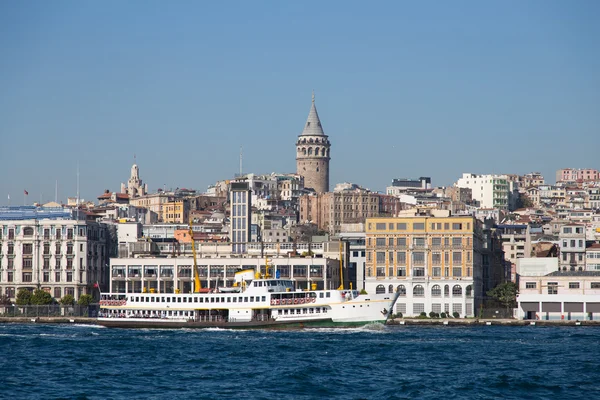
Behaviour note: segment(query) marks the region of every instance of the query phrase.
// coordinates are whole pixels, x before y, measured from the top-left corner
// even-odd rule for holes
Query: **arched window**
[[[415,285],[413,289],[413,297],[424,297],[424,289],[422,285]]]
[[[473,291],[472,285],[468,285],[466,288],[466,297],[472,297],[473,295],[472,291]]]
[[[314,141],[311,137],[309,140],[310,143],[313,143]]]
[[[454,285],[452,291],[453,297],[461,297],[462,295],[462,289],[460,285]]]
[[[376,287],[376,294],[385,294],[385,287],[381,284]]]
[[[302,143],[306,143],[306,138],[303,138],[302,141]]]
[[[307,152],[306,148],[304,148],[302,149],[303,155],[305,155],[306,157]]]
[[[450,294],[449,289],[449,285],[445,285],[444,288],[444,297],[449,297]]]
[[[23,235],[26,236],[33,236],[33,228],[29,227],[25,227],[23,231]]]
[[[394,289],[393,285],[391,283],[388,288],[388,292],[391,293],[393,293]]]
[[[309,156],[313,154],[313,152],[312,147],[309,147],[308,150],[308,154]]]
[[[315,148],[315,156],[318,156],[319,154],[319,148]]]
[[[402,297],[406,296],[406,289],[404,285],[398,285],[396,289],[396,291],[400,294],[398,295]]]
[[[441,287],[438,285],[434,285],[431,289],[431,293],[432,297],[441,297]]]

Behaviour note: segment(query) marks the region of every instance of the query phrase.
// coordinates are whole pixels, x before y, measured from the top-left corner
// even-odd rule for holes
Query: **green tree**
[[[74,305],[75,301],[74,296],[69,294],[68,294],[64,296],[63,297],[60,301],[61,304],[63,305],[70,306]]]
[[[16,297],[16,304],[22,306],[29,305],[31,300],[32,294],[31,290],[25,289],[19,289],[19,290]]]
[[[92,295],[88,294],[83,294],[85,295],[81,295],[78,301],[78,304],[82,306],[89,306],[93,301],[94,300]]]
[[[518,290],[517,285],[513,282],[506,282],[500,284],[491,290],[487,292],[487,295],[498,301],[500,303],[505,306],[507,310],[516,307],[516,298]]]
[[[35,305],[47,305],[52,303],[53,301],[53,297],[48,293],[41,289],[36,289],[31,296],[30,300],[30,304]]]

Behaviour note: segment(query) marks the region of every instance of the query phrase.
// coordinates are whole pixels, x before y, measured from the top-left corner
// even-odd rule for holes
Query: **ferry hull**
[[[386,320],[366,321],[341,321],[335,322],[330,318],[316,319],[304,321],[292,321],[288,320],[280,321],[261,321],[239,322],[196,322],[165,320],[161,320],[125,318],[99,318],[97,321],[98,325],[113,328],[177,329],[185,328],[192,329],[220,328],[225,329],[294,329],[315,328],[338,327],[354,327],[366,325],[373,323],[384,323]]]

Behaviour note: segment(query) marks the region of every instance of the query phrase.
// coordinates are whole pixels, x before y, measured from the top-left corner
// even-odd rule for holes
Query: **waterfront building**
[[[360,290],[365,289],[366,257],[366,236],[364,223],[359,223],[355,224],[343,224],[339,236],[340,240],[345,244],[345,255],[344,260],[346,268],[344,279],[345,288],[349,288],[348,283],[352,283],[352,288]]]
[[[600,271],[558,271],[559,258],[527,258],[518,260],[517,265],[519,288],[519,293],[517,297],[517,318],[521,319],[542,320],[594,320],[600,318]]]
[[[49,293],[57,300],[66,295],[73,295],[76,300],[83,294],[94,294],[94,285],[98,283],[101,289],[108,290],[108,272],[106,268],[109,252],[110,241],[108,228],[105,224],[83,219],[86,214],[82,211],[66,209],[23,206],[24,207],[0,207],[0,294],[6,295],[14,301],[17,291],[22,288],[33,290],[39,288]]]
[[[421,312],[451,313],[457,312],[460,316],[474,316],[481,305],[485,294],[484,280],[494,275],[489,271],[484,271],[483,248],[483,223],[471,216],[453,216],[441,210],[432,210],[420,216],[416,211],[413,216],[393,218],[366,218],[366,266],[365,289],[369,292],[381,293],[386,292],[399,292],[400,296],[396,304],[394,312],[409,316],[418,316]],[[488,268],[495,268],[488,258]],[[496,281],[487,284],[494,285]]]
[[[173,202],[175,199],[175,195],[163,192],[157,192],[159,193],[148,194],[140,196],[134,198],[130,198],[130,204],[141,208],[145,208],[152,212],[156,214],[158,218],[158,222],[163,222],[162,218],[164,214],[163,209],[166,203]]]
[[[311,188],[317,193],[324,193],[329,191],[329,173],[330,151],[331,145],[327,135],[324,134],[323,128],[316,109],[314,93],[313,92],[311,108],[302,132],[298,137],[296,144],[296,154],[297,174],[304,178],[304,187]]]
[[[188,224],[190,217],[190,203],[188,199],[172,199],[174,200],[163,203],[162,208],[162,214],[160,219],[163,223],[180,224]]]
[[[463,188],[469,188],[472,192],[472,199],[478,202],[480,207],[505,209],[509,208],[509,197],[510,191],[508,179],[506,175],[480,175],[465,173],[457,182],[455,186]]]
[[[506,260],[507,260],[514,264],[518,258],[530,257],[532,248],[530,226],[525,224],[501,224],[496,226],[496,230],[500,237],[505,255]]]
[[[165,293],[190,293],[193,288],[194,273],[193,268],[193,258],[189,256],[166,257],[110,258],[111,279],[110,284],[110,291],[114,293],[140,293],[144,292]],[[324,258],[272,256],[268,258],[269,275],[294,280],[298,289],[310,289],[314,283],[317,289],[336,289],[339,285],[339,261]],[[203,288],[233,287],[235,272],[246,269],[251,269],[265,274],[266,257],[242,257],[234,255],[221,255],[213,257],[199,257],[198,262],[198,271]]]

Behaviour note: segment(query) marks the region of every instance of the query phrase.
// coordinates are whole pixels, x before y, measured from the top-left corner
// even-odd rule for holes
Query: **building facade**
[[[329,191],[329,181],[330,143],[326,134],[325,136],[315,105],[314,93],[313,92],[311,108],[303,130],[296,142],[296,154],[297,174],[303,177],[305,187],[314,189],[316,193],[325,193]]]
[[[566,224],[560,227],[559,239],[560,251],[560,267],[562,271],[582,271],[586,269],[586,233],[584,225],[574,224]]]
[[[73,295],[77,301],[82,294],[93,294],[96,282],[105,291],[108,287],[108,272],[106,268],[109,257],[109,233],[106,225],[94,222],[74,219],[70,211],[65,215],[46,218],[35,218],[30,207],[24,207],[23,219],[0,219],[0,292],[14,301],[18,290],[24,288],[32,290],[39,288],[50,294],[58,300],[67,295]],[[0,209],[0,216],[4,213]]]
[[[473,217],[459,216],[453,217],[448,216],[422,216],[391,218],[368,218],[366,222],[366,266],[365,289],[369,292],[400,292],[394,312],[409,316],[418,316],[421,312],[457,313],[461,316],[474,316],[483,299],[483,268],[481,251],[482,247],[482,223]]]
[[[462,177],[457,182],[455,186],[463,188],[469,188],[472,192],[472,199],[478,202],[481,207],[488,208],[508,209],[509,205],[509,196],[510,190],[508,180],[505,175],[477,175],[468,173],[464,173]]]
[[[230,187],[230,202],[231,206],[230,219],[230,238],[232,245],[232,253],[245,253],[247,244],[250,240],[251,230],[251,192],[247,182],[231,182]]]
[[[556,174],[556,182],[577,182],[596,181],[600,180],[600,172],[595,169],[580,169],[569,168],[558,170]]]

